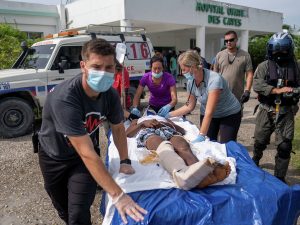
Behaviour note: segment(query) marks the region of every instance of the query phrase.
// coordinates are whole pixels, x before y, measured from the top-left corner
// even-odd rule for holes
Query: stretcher
[[[112,138],[110,140],[106,162],[109,171],[118,184],[120,185],[124,192],[128,193],[139,205],[147,210],[144,221],[137,223],[127,216],[129,224],[145,224],[162,225],[166,224],[187,225],[205,225],[209,224],[224,225],[246,225],[250,224],[263,225],[275,224],[282,225],[296,224],[297,219],[300,214],[300,185],[288,186],[267,172],[262,170],[255,165],[249,155],[245,147],[234,141],[223,144],[208,141],[191,146],[193,152],[200,159],[210,156],[220,161],[224,160],[229,161],[231,168],[231,172],[228,178],[221,182],[203,189],[193,189],[189,191],[178,189],[170,176],[158,163],[154,163],[143,165],[139,162],[141,158],[145,156],[146,149],[138,149],[133,138],[128,139],[129,156],[132,160],[132,164],[136,171],[135,175],[126,175],[118,173],[119,165],[119,160],[117,151],[113,143]],[[101,202],[100,211],[104,217],[103,224],[113,224],[111,225],[123,224],[120,216],[113,206],[109,197],[104,194]],[[189,122],[181,119],[175,119],[174,122],[183,127],[188,131],[185,137],[188,140],[192,140],[198,132],[197,127]]]

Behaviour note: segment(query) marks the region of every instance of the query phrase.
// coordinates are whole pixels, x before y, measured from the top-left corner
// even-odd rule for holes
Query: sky
[[[299,17],[300,1],[298,0],[251,0],[247,1],[243,0],[223,0],[220,2],[224,2],[232,4],[242,5],[250,7],[262,9],[279,12],[283,13],[283,23],[286,24],[290,25],[292,27],[296,26],[297,30],[298,29],[300,28],[300,15]],[[28,2],[46,4],[57,4],[64,3],[68,0],[13,0],[15,1],[24,2]]]
[[[220,2],[223,2],[240,5],[267,10],[284,13],[283,14],[283,23],[286,24],[290,25],[292,27],[296,26],[296,28],[300,29],[300,15],[299,17],[300,1],[298,0],[251,0],[247,1],[243,0],[223,0]]]

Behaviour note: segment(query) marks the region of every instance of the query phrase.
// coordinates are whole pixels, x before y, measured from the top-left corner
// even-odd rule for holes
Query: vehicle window
[[[51,70],[58,70],[59,68],[59,63],[61,63],[63,59],[64,60],[66,61],[65,65],[63,69],[79,69],[80,67],[81,56],[81,52],[82,46],[62,46],[59,50],[51,67]]]
[[[40,45],[31,47],[30,50],[29,54],[26,57],[23,64],[22,63],[21,67],[27,68],[44,69],[46,66],[50,58],[55,47],[55,45],[54,44],[51,44],[47,45]]]
[[[117,43],[121,43],[119,42],[110,42],[112,41],[108,42],[114,47],[116,47]]]
[[[127,52],[127,58],[130,60],[141,60],[150,59],[151,57],[149,47],[147,42],[126,42]]]

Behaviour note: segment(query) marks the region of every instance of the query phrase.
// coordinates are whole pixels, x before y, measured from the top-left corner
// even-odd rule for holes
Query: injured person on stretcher
[[[228,162],[226,160],[223,164],[210,157],[208,157],[200,161],[198,159],[193,153],[187,140],[182,136],[185,134],[185,130],[181,127],[172,122],[172,121],[159,116],[146,116],[132,121],[126,131],[127,137],[132,137],[136,136],[137,142],[137,147],[145,147],[149,150],[156,153],[160,164],[166,171],[172,175],[174,181],[178,187],[185,190],[189,190],[196,187],[199,188],[203,188],[209,185],[214,184],[223,180],[230,174],[231,168]]]

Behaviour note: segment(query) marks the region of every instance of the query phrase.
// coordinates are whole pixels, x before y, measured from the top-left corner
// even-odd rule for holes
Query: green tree
[[[292,35],[294,42],[295,48],[294,53],[295,51],[295,56],[297,60],[300,60],[300,36],[296,35]]]
[[[292,27],[290,25],[284,24],[282,25],[282,29],[285,29],[290,32],[292,31]]]
[[[30,46],[34,43],[41,40],[42,39],[27,39],[26,34],[26,33],[12,27],[12,26],[5,24],[0,24],[0,69],[5,69],[10,68],[17,59],[20,54],[22,51],[21,47],[21,43],[22,41],[26,41],[28,45],[29,46]]]
[[[266,56],[266,51],[267,43],[270,38],[272,34],[268,34],[270,35],[257,36],[251,37],[249,40],[249,47],[248,49],[249,53],[251,56],[254,69],[258,66],[258,64],[265,60]],[[299,60],[300,58],[300,36],[294,35],[292,35],[294,42],[295,46],[294,51],[296,59]]]
[[[266,49],[267,43],[271,35],[265,35],[263,36],[255,36],[250,38],[249,43],[249,53],[251,56],[254,69],[255,70],[259,63],[260,63],[265,60],[266,56]]]
[[[10,68],[21,52],[22,50],[20,46],[20,43],[25,40],[26,40],[26,34],[6,24],[0,24],[0,69],[3,69]]]

